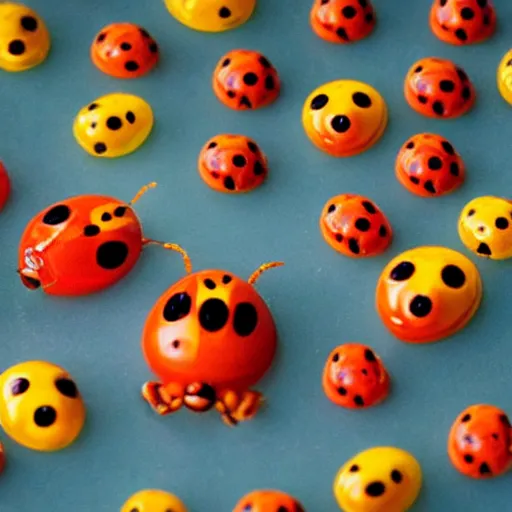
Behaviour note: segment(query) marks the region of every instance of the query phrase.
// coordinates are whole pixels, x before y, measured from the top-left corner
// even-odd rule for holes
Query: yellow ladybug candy
[[[497,81],[498,89],[501,95],[505,101],[512,105],[512,48],[504,55],[499,65],[497,72]]]
[[[146,489],[138,492],[130,497],[121,508],[121,512],[187,512],[187,509],[182,501],[176,496],[170,493],[161,490],[151,489]]]
[[[45,60],[50,50],[50,36],[46,25],[35,11],[21,4],[0,2],[0,69],[11,72],[21,72],[37,66]]]
[[[74,122],[73,131],[75,137],[80,146],[88,153],[96,157],[113,158],[123,156],[133,152],[143,144],[151,132],[154,122],[152,109],[141,97],[124,93],[113,93],[98,98],[80,110]]]
[[[236,28],[245,23],[251,17],[256,5],[256,0],[165,0],[166,5],[171,15],[181,23],[194,30],[206,32],[221,32]]]
[[[6,434],[18,443],[28,448],[39,451],[57,451],[70,445],[79,435],[84,425],[86,413],[84,402],[71,376],[62,367],[43,361],[29,361],[13,366],[0,375],[0,423]]]
[[[422,473],[419,463],[411,454],[401,449],[392,447],[374,447],[360,453],[345,463],[336,476],[333,490],[339,506],[345,512],[404,512],[410,509],[419,495],[422,483]]]

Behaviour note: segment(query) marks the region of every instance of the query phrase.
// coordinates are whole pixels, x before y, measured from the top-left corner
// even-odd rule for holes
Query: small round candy
[[[209,32],[222,32],[236,28],[248,21],[252,14],[256,6],[256,0],[165,0],[166,5],[171,15],[181,23],[190,28],[198,31]]]
[[[412,507],[420,492],[422,484],[422,472],[418,461],[409,453],[402,449],[391,447],[373,447],[358,454],[344,464],[336,476],[333,487],[335,497],[340,508],[345,512],[406,512]]]
[[[123,156],[133,152],[143,144],[151,132],[154,120],[152,110],[149,104],[139,97],[134,95],[122,93],[112,93],[98,98],[81,109],[74,121],[73,132],[78,143],[86,152],[96,157],[111,158]]]
[[[373,87],[361,82],[350,80],[339,80],[324,84],[313,91],[305,101],[302,117],[304,129],[311,142],[318,148],[328,154],[335,157],[347,157],[359,154],[369,149],[380,139],[386,128],[388,118],[387,107],[382,97]]]
[[[352,194],[341,194],[330,199],[323,208],[320,219],[320,228],[325,241],[335,250],[346,256],[353,257],[371,257],[383,253],[391,244],[393,235],[391,225],[380,209],[370,200],[363,196]]]
[[[10,195],[11,189],[10,179],[6,169],[2,162],[0,162],[0,212],[4,208],[7,202]]]
[[[472,84],[464,70],[449,60],[431,57],[419,60],[411,67],[405,79],[404,90],[405,97],[410,107],[420,114],[432,118],[457,118],[468,112],[474,105],[476,95]]]
[[[21,72],[32,68],[42,63],[46,58],[50,49],[50,35],[44,22],[35,11],[21,4],[6,2],[8,3],[0,3],[0,69],[11,72]]]
[[[481,42],[489,38],[495,32],[496,26],[496,14],[491,2],[487,0],[434,0],[430,13],[430,27],[434,34],[443,42],[454,45],[467,45]]]
[[[352,43],[363,39],[367,37],[373,32],[376,21],[375,13],[370,0],[331,0],[327,2],[324,0],[315,0],[310,15],[310,23],[315,33],[323,40],[333,43]]]
[[[470,250],[479,256],[496,260],[503,260],[512,257],[512,201],[504,198],[492,196],[482,196],[474,199],[465,205],[459,217],[458,228],[459,235],[464,245]]]
[[[512,454],[510,448],[512,444],[512,428],[508,417],[504,411],[492,405],[479,404],[470,406],[460,413],[451,428],[448,440],[448,455],[454,467],[461,473],[469,477],[477,479],[487,479],[498,476],[508,471],[512,465]]]
[[[200,152],[198,165],[201,178],[213,189],[220,192],[237,193],[247,192],[261,185],[265,180],[268,173],[267,158],[254,140],[246,136],[226,134],[215,136],[207,142]]]
[[[226,106],[235,110],[259,109],[273,103],[278,97],[280,93],[280,81],[277,71],[267,58],[258,52],[249,50],[233,50],[222,57],[216,67],[213,76],[213,89],[218,99]]]
[[[121,508],[121,512],[187,512],[187,509],[183,502],[175,495],[161,490],[153,489],[145,489],[136,493],[129,498]]]
[[[69,373],[59,366],[44,361],[29,361],[12,366],[0,375],[0,422],[6,434],[19,444],[37,451],[55,451],[63,449],[75,441],[81,431],[85,421],[85,406],[77,387]]]
[[[471,260],[454,250],[442,247],[426,246],[408,250],[392,259],[384,269],[377,284],[376,297],[377,310],[384,324],[392,334],[402,341],[412,343],[425,343],[438,341],[452,335],[466,326],[478,309],[482,296],[482,283],[478,270]]]
[[[324,368],[322,383],[324,392],[331,401],[339,406],[354,409],[366,408],[379,404],[388,396],[390,387],[390,379],[388,373],[381,360],[370,347],[359,343],[347,343],[337,347],[331,352]]]
[[[158,61],[159,57],[158,45],[145,29],[133,23],[114,23],[103,28],[96,36],[91,46],[91,59],[98,69],[108,75],[118,78],[135,78],[145,75],[154,68]]]
[[[304,508],[299,501],[290,495],[281,491],[275,490],[263,490],[255,490],[245,495],[237,504],[232,512],[275,512],[305,512]]]
[[[409,192],[422,197],[436,197],[451,193],[462,185],[465,179],[465,166],[461,157],[450,142],[437,134],[429,133],[421,133],[413,136],[405,142],[399,152],[396,160],[395,169],[397,179]]]
[[[512,48],[504,55],[499,65],[497,72],[497,81],[498,89],[501,95],[506,102],[512,105]]]

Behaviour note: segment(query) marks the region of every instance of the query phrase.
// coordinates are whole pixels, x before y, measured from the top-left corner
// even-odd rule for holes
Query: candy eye
[[[415,270],[414,265],[410,262],[405,261],[400,263],[394,267],[390,274],[390,278],[395,281],[404,281],[409,279],[413,274]]]
[[[65,205],[61,204],[62,205],[57,205],[50,209],[44,216],[42,220],[43,223],[49,225],[56,225],[60,224],[64,222],[70,217],[71,211],[69,207]]]
[[[181,319],[188,315],[190,311],[192,303],[189,295],[185,292],[181,292],[173,295],[167,302],[164,308],[163,313],[164,319],[169,322],[173,322]]]
[[[78,395],[78,390],[76,384],[71,380],[67,378],[59,378],[55,383],[56,387],[61,394],[69,398],[76,398]]]
[[[26,392],[29,388],[30,384],[28,380],[24,378],[19,378],[14,380],[11,384],[11,392],[13,396],[17,396],[22,394]]]
[[[453,265],[447,265],[442,269],[441,276],[443,281],[446,286],[457,289],[462,287],[466,280],[464,272],[457,266]]]

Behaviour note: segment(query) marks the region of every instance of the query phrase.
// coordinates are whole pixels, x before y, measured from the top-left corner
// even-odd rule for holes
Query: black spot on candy
[[[420,181],[417,177],[413,176],[410,176],[409,178],[412,183],[416,184],[416,185],[420,183]]]
[[[466,414],[461,418],[461,422],[465,423],[466,422],[470,421],[471,420],[471,416],[470,414]]]
[[[440,116],[442,116],[444,113],[444,106],[442,102],[440,101],[435,101],[432,106],[432,111],[433,109],[434,113]]]
[[[401,472],[395,469],[391,472],[391,478],[394,483],[398,484],[402,482],[403,477]]]
[[[367,1],[368,0],[358,0],[359,5],[364,9],[366,8],[368,4]]]
[[[453,81],[451,80],[441,80],[439,85],[442,92],[450,93],[454,91],[455,87],[455,85]]]
[[[232,281],[232,277],[226,274],[226,275],[223,276],[222,280],[223,284],[228,284]]]
[[[208,289],[212,290],[216,288],[216,284],[215,283],[212,279],[208,278],[204,280],[204,284]]]
[[[488,475],[492,474],[492,472],[488,464],[484,462],[479,466],[479,470],[480,474],[484,475],[484,474]]]
[[[99,105],[97,103],[93,103],[89,105],[88,110],[91,111],[97,108],[98,108]]]
[[[211,149],[217,147],[218,144],[215,142],[211,142],[207,147],[207,149]]]
[[[385,487],[383,483],[381,482],[372,482],[367,486],[365,490],[366,494],[372,497],[378,497],[385,493]]]
[[[339,354],[337,353],[335,353],[332,358],[333,363],[334,362],[338,362],[339,360]]]
[[[339,233],[336,233],[335,236],[336,241],[341,242],[343,241],[343,235]]]
[[[219,17],[223,18],[224,19],[228,18],[231,16],[231,12],[229,8],[225,7],[222,7],[219,11]]]
[[[210,332],[215,332],[223,328],[228,321],[229,313],[227,305],[221,300],[217,298],[212,298],[207,300],[201,305],[198,316],[200,324],[202,328]]]
[[[124,66],[127,71],[134,72],[138,70],[139,68],[139,64],[138,66],[137,62],[133,61],[130,60],[125,63],[125,66]]]
[[[268,90],[273,90],[275,87],[275,83],[274,78],[270,75],[266,77],[265,82],[265,88]]]
[[[369,230],[371,225],[369,221],[365,218],[358,218],[355,223],[355,227],[360,231],[365,232]]]
[[[470,454],[465,454],[463,458],[464,458],[465,462],[469,463],[470,464],[474,462],[474,457]]]
[[[374,362],[376,361],[376,357],[373,351],[369,349],[365,349],[364,354],[366,361],[370,362]]]
[[[376,214],[377,212],[377,211],[375,207],[371,202],[367,201],[363,201],[362,204],[362,205],[367,212],[371,214]]]
[[[355,464],[353,465],[349,468],[349,472],[358,472],[360,468],[359,467],[359,466]]]
[[[64,222],[70,217],[71,211],[69,207],[63,204],[61,204],[53,207],[45,214],[42,220],[43,223],[49,225],[56,225],[60,224]]]
[[[243,77],[243,82],[247,85],[251,86],[255,85],[258,81],[258,77],[255,73],[251,72],[247,72]]]
[[[509,418],[505,414],[501,414],[499,418],[500,418],[500,420],[505,426],[509,427],[511,426]]]
[[[257,176],[264,174],[264,166],[258,161],[256,161],[254,165],[253,173]]]
[[[149,48],[151,53],[158,53],[159,48],[158,47],[157,43],[153,42],[151,44],[150,42]]]
[[[256,153],[256,155],[259,151],[259,149],[257,145],[257,144],[251,141],[248,141],[247,145],[251,152]]]
[[[54,408],[50,406],[43,406],[36,409],[34,413],[34,422],[37,426],[42,427],[48,427],[52,425],[55,421],[57,417],[57,414]]]
[[[420,295],[416,295],[409,305],[409,309],[412,314],[418,318],[422,318],[426,316],[431,312],[432,308],[432,301],[426,296]]]
[[[342,13],[345,18],[350,19],[354,18],[356,16],[357,12],[355,8],[351,6],[347,6],[342,9]]]
[[[247,302],[243,302],[238,304],[235,308],[233,324],[233,328],[238,335],[243,337],[248,336],[255,330],[258,322],[258,317],[256,309],[253,304]]]
[[[482,8],[485,8],[487,5],[488,4],[487,0],[477,0],[477,4]]]
[[[235,183],[232,177],[231,176],[227,176],[224,180],[224,187],[229,190],[235,190]]]
[[[497,440],[499,439],[499,435],[497,433],[493,433],[492,435],[493,439]]]
[[[331,212],[335,211],[336,207],[334,204],[331,204],[328,208],[328,213],[333,213]]]
[[[423,66],[419,65],[421,66],[417,66],[414,70],[414,73],[418,73],[422,71],[423,70]]]
[[[76,384],[71,380],[67,378],[61,378],[56,380],[55,385],[58,391],[63,395],[69,398],[76,398],[78,395],[78,390]]]
[[[22,394],[24,393],[29,389],[30,385],[29,381],[25,378],[18,378],[11,382],[10,385],[11,393],[13,396],[17,396]]]
[[[97,42],[99,43],[106,39],[106,34],[104,33],[100,33],[97,38],[96,41]]]
[[[245,96],[242,96],[240,100],[240,104],[241,106],[245,106],[250,109],[251,107],[252,109],[252,105],[249,99],[244,95]],[[229,96],[231,92],[234,95],[230,97],[235,97],[235,93],[229,90],[228,95]]]
[[[143,28],[141,27],[139,30],[143,37],[149,38],[151,37],[149,33]]]
[[[464,272],[456,265],[447,265],[442,269],[441,276],[444,283],[448,287],[457,289],[462,287],[466,280]]]
[[[135,122],[136,118],[133,112],[129,111],[128,111],[125,116],[126,120],[131,124],[132,124]]]
[[[84,227],[84,235],[88,237],[97,235],[100,233],[100,229],[99,226],[92,224]]]
[[[498,217],[495,221],[495,225],[498,229],[503,230],[507,229],[509,227],[509,223],[507,219],[504,217]]]
[[[120,129],[122,126],[122,122],[120,118],[116,116],[111,116],[107,119],[106,124],[109,129],[114,131]]]
[[[23,41],[19,40],[13,40],[9,43],[8,48],[8,50],[11,55],[16,55],[14,56],[22,55],[25,51],[25,45]]]
[[[455,30],[455,36],[461,41],[466,41],[467,39],[467,34],[465,30],[461,28],[459,28]]]
[[[424,95],[419,95],[418,97],[418,101],[422,104],[426,104],[428,100],[427,97],[423,96]]]
[[[107,147],[104,143],[100,142],[99,142],[94,145],[94,149],[95,153],[100,154],[102,154],[106,152],[107,151]]]
[[[246,158],[242,155],[235,155],[234,157],[233,155],[232,161],[233,165],[237,167],[244,167],[247,163],[247,162]]]
[[[343,133],[349,130],[351,125],[350,119],[347,116],[343,115],[337,115],[332,119],[331,124],[332,128],[338,133]]]
[[[364,406],[364,402],[363,398],[359,395],[355,395],[354,400],[355,405],[356,405],[360,407]]]
[[[349,38],[344,28],[338,28],[336,31],[337,36],[341,39],[345,41],[349,41]]]
[[[260,64],[264,67],[268,69],[272,68],[272,66],[271,64],[266,57],[262,56],[260,56],[259,59]]]
[[[426,190],[431,193],[434,194],[436,193],[436,190],[431,180],[427,180],[424,185],[425,190]]]
[[[374,18],[372,13],[371,12],[366,14],[365,19],[368,23],[371,23],[373,21],[373,17]]]
[[[383,237],[383,238],[387,236],[387,230],[385,226],[383,225],[381,225],[379,229],[379,236]]]
[[[439,2],[441,7],[445,6],[447,2],[447,0],[440,0]]]
[[[342,396],[346,396],[347,394],[347,390],[343,387],[339,387],[337,390],[340,395]]]
[[[223,67],[225,67],[229,65],[231,61],[231,59],[228,58],[224,59],[224,60],[221,65]]]
[[[462,98],[465,100],[469,100],[471,96],[471,89],[467,86],[463,88],[462,93]]]
[[[438,157],[437,157],[433,156],[435,157],[430,157],[428,160],[428,168],[435,171],[441,169],[442,165],[442,160]]]
[[[464,70],[460,68],[456,68],[457,75],[458,75],[461,81],[468,81],[468,77]]]
[[[164,307],[163,314],[164,319],[169,322],[173,322],[181,319],[187,316],[191,309],[191,297],[185,292],[181,292],[175,294],[169,298]]]
[[[105,222],[107,222],[111,220],[112,219],[112,215],[110,213],[106,212],[104,212],[101,217],[101,220]]]
[[[414,143],[415,142],[411,141],[407,143],[405,147],[408,149],[413,149],[414,147]]]
[[[96,255],[96,260],[99,266],[107,270],[113,270],[119,268],[125,262],[129,252],[128,247],[124,242],[118,241],[107,241],[98,247]]]
[[[310,104],[310,108],[313,110],[318,110],[322,108],[328,103],[329,99],[327,95],[323,94],[319,94],[312,99]]]
[[[125,51],[128,51],[132,49],[132,45],[126,42],[124,42],[120,44],[120,48]]]
[[[450,173],[454,176],[459,176],[459,165],[455,162],[453,162],[450,166]]]
[[[461,9],[461,17],[465,20],[471,20],[474,16],[474,12],[471,8],[467,7],[465,7]]]
[[[38,27],[38,23],[37,21],[34,17],[30,16],[23,16],[21,19],[21,24],[24,29],[30,32],[34,32],[36,31]]]
[[[115,208],[114,212],[113,212],[115,217],[123,217],[126,212],[126,209],[128,209],[124,206],[119,206]]]
[[[477,253],[480,254],[490,256],[492,253],[490,248],[488,245],[488,244],[481,242],[477,249]]]
[[[370,97],[366,94],[361,92],[357,92],[352,95],[352,99],[355,105],[361,108],[368,108],[370,107],[372,103]]]
[[[351,252],[355,254],[359,254],[360,252],[360,248],[358,242],[355,238],[350,238],[348,242],[348,245]]]
[[[395,281],[403,281],[409,279],[413,274],[415,270],[415,267],[412,262],[404,261],[395,266],[390,273],[390,278]]]
[[[467,214],[468,218],[469,217],[475,214],[475,210],[474,209],[470,209]]]
[[[454,147],[447,141],[442,141],[441,144],[445,152],[449,154],[450,155],[454,155],[455,153]]]
[[[171,345],[172,345],[173,348],[178,349],[180,345],[180,341],[178,340],[174,340]]]

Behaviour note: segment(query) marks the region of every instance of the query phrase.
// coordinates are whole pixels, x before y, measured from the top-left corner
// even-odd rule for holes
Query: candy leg
[[[235,426],[241,421],[245,421],[253,418],[260,408],[264,400],[262,394],[256,391],[247,391],[240,393],[235,392],[231,390],[223,390],[219,395],[217,399],[216,408],[221,415],[224,422],[229,426]]]
[[[179,387],[171,385],[165,386],[163,384],[156,382],[146,382],[142,388],[142,396],[157,413],[161,415],[167,415],[180,409],[183,404],[183,391],[179,389]]]
[[[185,406],[195,412],[205,412],[211,409],[216,404],[216,392],[210,385],[203,383],[197,382],[189,385],[185,388],[184,403]]]

